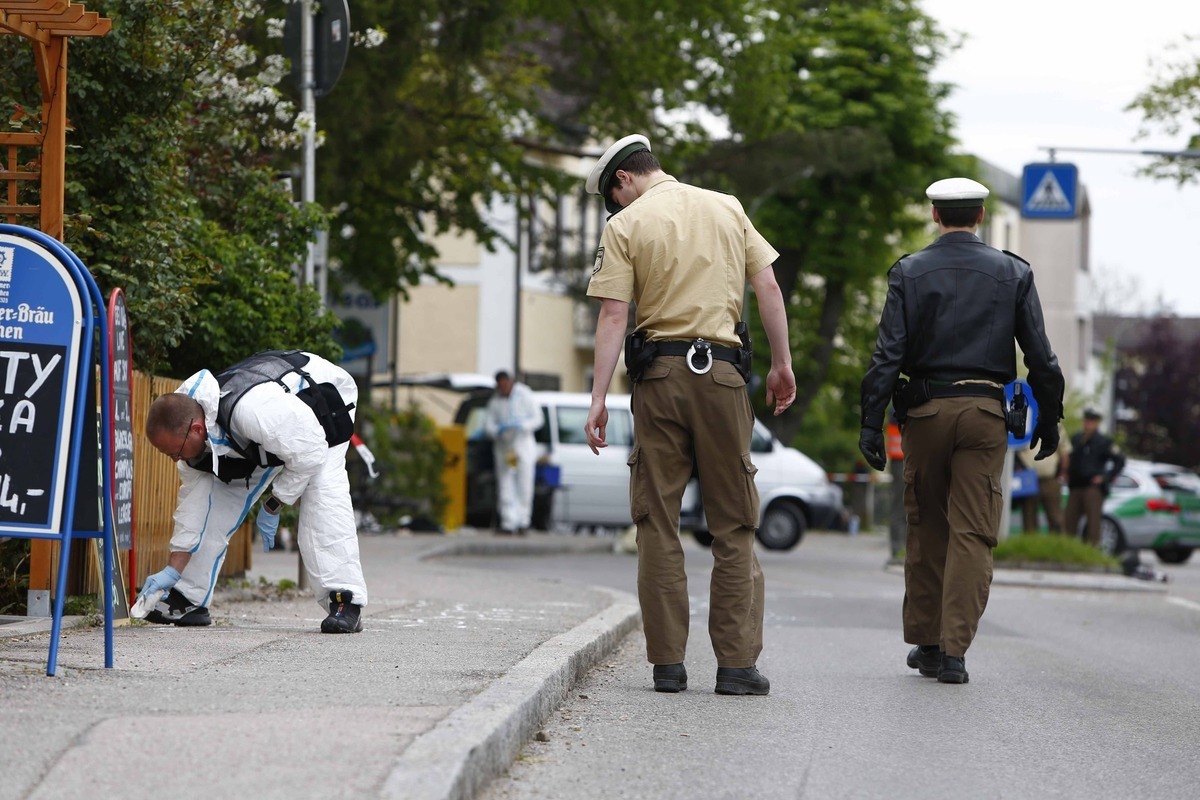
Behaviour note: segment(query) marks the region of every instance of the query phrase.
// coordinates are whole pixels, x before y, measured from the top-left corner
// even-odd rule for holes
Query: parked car
[[[538,470],[542,477],[535,487],[534,526],[539,528],[600,526],[621,528],[630,525],[628,456],[633,443],[634,420],[628,395],[608,395],[609,422],[606,431],[608,445],[597,457],[587,445],[584,427],[590,406],[589,393],[533,392],[544,413],[544,426],[534,435],[539,447],[539,461],[546,467],[557,467],[558,488],[546,484],[547,469]],[[841,491],[809,457],[778,442],[766,427],[756,420],[750,449],[758,471],[756,481],[760,496],[759,540],[768,549],[790,549],[797,544],[809,526],[835,527],[847,519]],[[464,426],[468,442],[468,464],[467,519],[470,524],[488,527],[495,510],[495,485],[490,442],[483,431],[487,394],[475,393],[465,398],[454,418]],[[698,540],[705,541],[707,532],[697,481],[691,481],[685,491],[682,503],[681,528],[696,531]]]
[[[1170,465],[1130,459],[1111,485],[1109,494],[1103,503],[1100,539],[1101,550],[1114,555],[1130,550],[1152,549],[1162,563],[1183,564],[1190,558],[1194,548],[1200,545],[1200,478],[1184,469]],[[1079,533],[1087,522],[1081,519]]]

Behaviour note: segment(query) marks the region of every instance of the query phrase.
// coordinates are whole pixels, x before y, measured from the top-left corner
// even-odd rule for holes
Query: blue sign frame
[[[15,460],[4,455],[22,454],[20,470],[0,469],[0,529],[21,533],[29,538],[59,538],[67,476],[66,439],[73,428],[83,314],[81,294],[72,271],[44,247],[23,238],[0,233],[0,464],[15,465]]]
[[[1023,217],[1033,219],[1074,219],[1078,214],[1078,169],[1073,163],[1029,163],[1023,168],[1021,213]]]
[[[11,354],[0,378],[0,392],[24,395],[13,403],[32,403],[37,393],[53,375],[49,360],[42,362],[39,357],[56,353],[33,348],[66,347],[67,340],[75,343],[69,351],[58,350],[63,368],[62,395],[55,407],[60,423],[52,438],[36,427],[37,406],[25,404],[16,422],[6,417],[0,426],[11,435],[21,430],[42,436],[52,446],[54,493],[39,523],[0,517],[0,533],[11,536],[60,540],[61,547],[46,675],[53,676],[56,672],[71,542],[76,538],[101,538],[103,546],[103,583],[105,634],[105,668],[113,667],[114,539],[110,484],[112,472],[110,370],[100,369],[100,491],[102,515],[100,530],[75,530],[76,497],[80,468],[95,468],[80,463],[80,449],[84,434],[85,404],[96,400],[88,394],[95,365],[110,363],[106,308],[97,284],[82,262],[60,242],[32,228],[0,223],[0,246],[9,248],[0,267],[0,350]],[[20,518],[30,511],[29,502],[39,496],[23,485],[13,513]],[[98,336],[99,362],[93,362],[93,348]],[[32,491],[50,491],[51,487],[32,487]],[[27,383],[20,383],[25,365]],[[71,434],[65,441],[62,434],[69,427]],[[61,316],[70,310],[69,322]],[[31,510],[42,512],[41,504]]]
[[[1019,384],[1022,388],[1023,395],[1027,398],[1028,404],[1027,428],[1025,433],[1019,437],[1015,436],[1010,432],[1008,436],[1008,445],[1010,449],[1021,449],[1028,446],[1032,438],[1032,433],[1036,425],[1038,417],[1038,405],[1029,384],[1024,379],[1018,379],[1004,386],[1006,401],[1006,407],[1011,404],[1015,391],[1014,387]]]

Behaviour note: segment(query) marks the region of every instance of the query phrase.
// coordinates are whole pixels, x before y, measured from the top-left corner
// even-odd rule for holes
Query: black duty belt
[[[995,399],[1003,401],[1005,397],[1004,389],[977,383],[953,383],[929,381],[928,386],[929,398],[940,398],[966,396]]]
[[[719,360],[731,363],[736,366],[740,364],[740,349],[712,344],[700,338],[693,341],[665,340],[657,340],[653,342],[656,352],[656,356],[684,356],[688,358],[689,367],[695,372],[703,374],[711,367],[711,360]]]

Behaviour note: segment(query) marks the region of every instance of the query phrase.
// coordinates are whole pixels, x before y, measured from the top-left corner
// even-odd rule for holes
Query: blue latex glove
[[[271,514],[265,507],[260,507],[256,520],[256,525],[259,533],[262,540],[264,552],[268,552],[273,548],[275,541],[280,519],[279,514]]]
[[[159,590],[166,591],[170,590],[180,579],[180,573],[172,567],[168,566],[162,570],[151,575],[146,579],[139,597],[145,596],[151,593]]]

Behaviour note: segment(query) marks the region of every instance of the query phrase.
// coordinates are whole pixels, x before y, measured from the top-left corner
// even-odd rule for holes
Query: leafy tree
[[[297,346],[329,354],[337,352],[330,333],[337,321],[322,312],[316,294],[291,280],[291,265],[301,259],[309,234],[322,218],[317,210],[297,208],[275,178],[270,147],[281,142],[273,85],[282,75],[282,60],[264,63],[238,37],[257,5],[241,0],[93,0],[88,8],[113,19],[113,31],[106,37],[73,42],[70,47],[66,242],[90,268],[103,289],[121,285],[126,292],[139,367],[184,375],[202,366],[219,367],[266,347]],[[39,104],[29,44],[15,35],[0,37],[0,58],[9,66],[0,77],[0,96],[18,109],[16,125],[35,126]]]
[[[615,0],[583,5],[534,0],[358,0],[352,7],[353,28],[386,30],[387,39],[381,47],[355,50],[337,88],[317,102],[317,119],[325,139],[318,158],[317,195],[324,205],[337,210],[331,241],[332,264],[380,297],[437,271],[430,235],[453,230],[470,234],[487,247],[513,235],[488,214],[495,200],[579,190],[578,179],[539,166],[527,158],[531,143],[552,142],[570,151],[582,148],[589,136],[606,137],[638,130],[679,139],[676,127],[657,121],[657,109],[679,107],[699,92],[696,77],[722,51],[717,40],[741,20],[742,0],[644,4]],[[698,126],[681,126],[694,137]]]
[[[361,460],[353,458],[348,465],[356,508],[373,514],[380,523],[389,526],[399,525],[404,517],[410,517],[425,528],[438,526],[447,501],[442,476],[446,453],[437,436],[436,426],[417,404],[412,404],[398,412],[366,405],[358,411],[357,420],[364,439],[370,441],[378,476],[371,480]]]
[[[1142,136],[1147,135],[1157,127],[1172,136],[1187,136],[1187,149],[1200,152],[1200,34],[1190,34],[1170,49],[1159,65],[1161,70],[1160,77],[1128,106],[1128,110],[1140,111],[1142,115]],[[1154,178],[1175,181],[1179,186],[1200,180],[1200,158],[1159,157],[1144,172]]]
[[[709,105],[727,116],[733,136],[698,163],[698,175],[712,174],[740,194],[764,234],[782,253],[775,270],[789,307],[798,389],[795,411],[771,422],[785,442],[805,426],[809,403],[841,404],[843,423],[856,428],[858,387],[872,348],[882,293],[879,287],[889,265],[907,249],[922,246],[928,218],[922,201],[925,186],[951,170],[970,171],[970,165],[949,155],[952,119],[940,106],[950,87],[933,82],[929,74],[950,45],[948,39],[912,0],[870,0],[858,3],[830,4],[792,0],[773,4],[762,20],[762,31],[733,53],[722,82],[714,86]]]
[[[1189,340],[1180,330],[1172,317],[1160,316],[1148,321],[1139,343],[1121,356],[1115,384],[1117,405],[1134,411],[1133,418],[1119,422],[1127,449],[1144,457],[1194,468],[1200,467],[1196,454],[1200,452],[1200,379],[1195,370],[1180,367],[1191,363],[1200,339]]]

